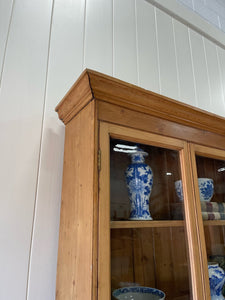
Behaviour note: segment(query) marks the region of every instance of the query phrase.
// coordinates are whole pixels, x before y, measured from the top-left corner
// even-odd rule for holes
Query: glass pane
[[[111,229],[111,276],[112,292],[123,287],[140,286],[156,288],[162,291],[166,294],[166,299],[186,300],[190,299],[188,268],[184,228],[180,227],[169,227],[165,228],[146,228],[124,229]]]
[[[140,144],[136,144],[131,142],[127,142],[119,140],[111,139],[110,170],[110,180],[111,216],[111,220],[127,220],[130,218],[131,208],[131,202],[129,199],[129,192],[127,186],[126,170],[132,162],[132,149],[121,148],[122,146],[136,147],[136,146],[143,150],[148,155],[144,157],[145,163],[151,168],[152,176],[152,184],[150,188],[149,206],[149,210],[152,220],[183,220],[183,202],[182,196],[178,192],[179,185],[182,191],[181,183],[181,179],[179,159],[179,153],[176,151],[163,148]],[[146,172],[140,168],[141,172],[145,173]],[[177,188],[177,192],[176,193],[175,184]]]
[[[133,293],[143,292],[142,287],[145,287],[145,293],[154,291],[159,296],[151,299],[163,299],[164,293],[167,300],[187,300],[192,298],[189,279],[189,267],[186,243],[185,228],[182,196],[178,197],[175,187],[175,182],[181,179],[179,152],[169,149],[114,139],[110,141],[110,174],[111,230],[111,281],[112,299],[143,299],[134,297]],[[119,294],[123,292],[127,298],[120,298]]]
[[[214,293],[220,295],[218,299],[224,299],[222,293],[225,297],[225,286],[223,287],[225,279],[225,220],[225,161],[200,156],[196,156],[199,192],[200,196],[202,215],[204,222],[204,228],[206,247],[207,255],[209,266],[209,271],[211,295],[213,300]],[[214,274],[217,281],[215,288],[215,280],[211,277]],[[215,272],[219,273],[219,280]],[[218,279],[221,284],[218,286]],[[223,269],[218,269],[219,266]]]

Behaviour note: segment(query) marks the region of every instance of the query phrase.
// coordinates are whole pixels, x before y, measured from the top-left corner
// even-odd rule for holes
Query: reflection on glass
[[[196,156],[197,170],[202,214],[204,222],[204,228],[206,247],[209,269],[210,285],[211,299],[224,299],[223,295],[225,296],[224,276],[225,264],[225,212],[225,161],[200,156]]]

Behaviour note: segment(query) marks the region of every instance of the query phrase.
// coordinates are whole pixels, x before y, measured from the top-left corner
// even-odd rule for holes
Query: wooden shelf
[[[207,221],[203,221],[203,224],[207,226],[225,226],[225,220],[205,220]]]
[[[183,227],[184,225],[184,221],[182,220],[171,220],[173,221],[167,220],[160,220],[154,221],[155,220],[151,221],[111,221],[110,224],[111,229],[134,228],[145,228],[164,227]]]

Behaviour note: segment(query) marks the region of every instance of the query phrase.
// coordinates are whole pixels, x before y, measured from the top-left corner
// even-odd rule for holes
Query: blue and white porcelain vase
[[[216,263],[209,263],[208,266],[209,275],[210,287],[211,300],[223,300],[225,299],[222,294],[222,289],[225,282],[225,273],[223,269],[219,267],[220,266]]]
[[[131,154],[130,153],[132,162],[128,167],[125,172],[126,180],[128,191],[130,202],[130,215],[129,220],[153,220],[149,211],[149,200],[152,189],[153,181],[153,174],[151,169],[145,162],[145,158],[148,154],[139,148],[137,148],[136,152]]]

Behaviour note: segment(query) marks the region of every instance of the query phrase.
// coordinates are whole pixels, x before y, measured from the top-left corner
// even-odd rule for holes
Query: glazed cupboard
[[[114,299],[112,293],[119,288],[137,286],[151,287],[163,291],[167,300],[211,300],[208,271],[208,263],[214,261],[223,267],[225,254],[225,119],[102,74],[91,70],[85,70],[56,108],[60,119],[65,123],[65,142],[64,165],[59,245],[56,300],[69,300],[107,300]],[[153,181],[149,203],[149,210],[153,220],[130,219],[131,205],[127,188],[125,172],[131,161],[129,149],[140,149],[146,153],[145,162],[152,169]],[[205,191],[202,195],[198,177],[202,178]],[[209,196],[206,200],[204,194]]]

